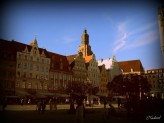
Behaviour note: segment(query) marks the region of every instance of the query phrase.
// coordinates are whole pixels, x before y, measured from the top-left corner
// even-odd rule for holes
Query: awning
[[[57,97],[70,97],[68,96],[70,95],[66,94],[55,93],[54,95]]]
[[[15,95],[20,96],[30,96],[32,95],[27,92],[22,90],[16,90],[15,93]]]
[[[105,93],[97,93],[96,96],[108,97],[107,96],[109,95]]]

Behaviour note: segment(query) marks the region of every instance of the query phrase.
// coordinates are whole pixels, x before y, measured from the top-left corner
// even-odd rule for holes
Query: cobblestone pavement
[[[49,105],[47,105],[47,108],[45,112],[40,114],[37,114],[39,113],[35,111],[36,107],[36,105],[22,105],[24,106],[18,105],[9,105],[6,107],[6,111],[2,112],[3,111],[0,111],[1,121],[1,123],[74,123],[75,115],[76,114],[72,114],[68,113],[69,107],[69,105],[67,104],[65,105],[58,105],[58,109],[56,110],[50,111],[49,109]],[[143,123],[148,122],[144,120],[144,121],[134,118],[127,118],[126,115],[126,111],[124,110],[118,110],[117,108],[117,115],[113,116],[111,116],[107,115],[108,109],[108,105],[106,109],[103,108],[103,105],[96,105],[92,107],[86,107],[86,116],[84,122],[85,123],[127,123]]]
[[[36,105],[22,105],[24,106],[20,105],[7,105],[6,108],[7,111],[25,111],[36,110]],[[68,104],[58,104],[57,107],[57,109],[69,109],[70,107],[70,105]],[[104,105],[94,105],[91,107],[86,106],[86,108],[103,108]],[[46,105],[46,110],[49,110],[49,105]],[[117,108],[117,104],[113,104],[115,108]],[[2,106],[0,106],[0,111],[2,111]],[[76,103],[75,106],[76,108]],[[107,108],[109,107],[108,105]]]

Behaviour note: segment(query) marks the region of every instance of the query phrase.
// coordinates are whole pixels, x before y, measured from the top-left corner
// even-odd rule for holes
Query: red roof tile
[[[132,68],[134,72],[144,72],[144,69],[140,60],[133,60],[129,61],[124,61],[118,62],[120,69],[124,70],[122,71],[125,72],[131,72],[131,70]]]

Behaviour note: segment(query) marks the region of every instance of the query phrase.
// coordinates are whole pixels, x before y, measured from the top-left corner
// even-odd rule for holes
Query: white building
[[[102,59],[98,60],[98,66],[106,65],[105,66],[106,70],[108,74],[108,78],[109,76],[108,80],[111,81],[113,81],[111,80],[115,77],[114,76],[121,74],[121,69],[119,67],[118,63],[115,58],[115,56],[111,57],[113,58]]]

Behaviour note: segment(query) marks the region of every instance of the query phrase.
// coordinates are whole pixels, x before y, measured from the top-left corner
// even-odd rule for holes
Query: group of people
[[[57,110],[57,99],[55,98],[53,98],[49,100],[50,111],[54,110],[53,109]]]
[[[36,110],[38,113],[44,113],[46,107],[46,103],[45,100],[40,99],[39,101],[38,99]]]

